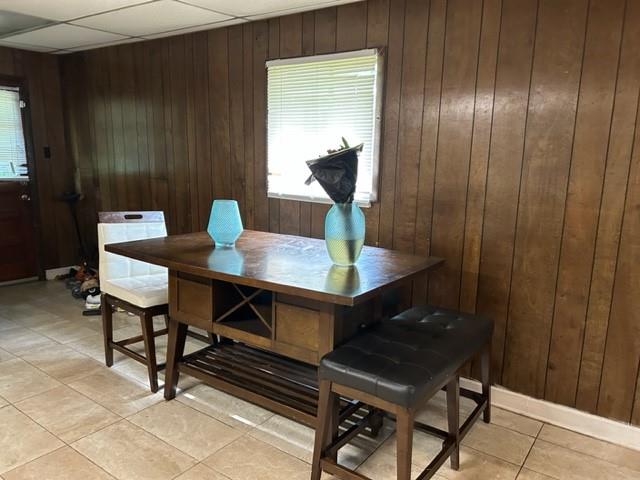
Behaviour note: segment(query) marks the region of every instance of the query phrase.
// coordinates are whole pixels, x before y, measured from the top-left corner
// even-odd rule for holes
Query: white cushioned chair
[[[153,317],[159,315],[168,316],[168,273],[166,268],[107,252],[103,248],[107,244],[162,237],[167,235],[163,212],[144,212],[100,212],[98,228],[100,286],[102,291],[102,313],[106,366],[112,366],[114,349],[146,365],[148,370],[150,387],[154,393],[158,390],[157,371],[165,366],[156,364],[155,337],[167,333],[167,328],[154,332]],[[116,306],[139,316],[141,320],[142,335],[114,342],[113,333],[112,311]],[[144,341],[145,357],[126,346]]]

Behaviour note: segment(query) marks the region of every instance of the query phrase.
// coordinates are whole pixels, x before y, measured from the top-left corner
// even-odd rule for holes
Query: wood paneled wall
[[[60,80],[59,64],[56,56],[0,47],[0,75],[20,78],[28,91],[29,100],[28,111],[33,148],[36,180],[34,200],[39,207],[34,212],[42,239],[42,266],[46,269],[75,264],[79,261],[78,246],[76,235],[68,207],[60,198],[63,193],[74,189],[73,159],[68,155],[66,147]],[[44,146],[49,146],[51,154],[49,159],[44,157]]]
[[[189,35],[75,54],[62,58],[69,137],[86,193],[95,192],[95,204],[87,211],[86,231],[95,231],[95,210],[144,208],[166,210],[171,233],[199,230],[205,225],[212,197],[238,198],[247,227],[321,237],[325,205],[265,198],[265,59],[384,46],[387,50],[381,157],[380,201],[366,211],[368,244],[446,257],[446,266],[427,280],[414,284],[413,300],[483,313],[495,319],[494,363],[497,383],[523,393],[640,425],[639,363],[640,358],[640,129],[636,131],[640,78],[640,2],[620,0],[373,0]]]

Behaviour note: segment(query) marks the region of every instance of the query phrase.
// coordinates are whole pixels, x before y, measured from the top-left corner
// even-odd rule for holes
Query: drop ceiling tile
[[[195,26],[230,19],[230,16],[170,0],[162,0],[155,2],[90,17],[73,22],[74,24],[86,26],[133,36],[146,36],[162,32]]]
[[[121,40],[126,37],[120,35],[67,24],[56,25],[12,36],[6,37],[5,41],[57,49],[65,49]]]
[[[147,36],[143,37],[146,39],[153,39],[172,36],[195,32],[200,31],[207,30],[229,26],[242,23],[247,23],[248,21],[244,19],[240,18],[232,18],[234,19],[218,22],[212,23],[165,32]]]
[[[2,36],[17,33],[21,31],[38,27],[42,27],[53,22],[51,20],[29,15],[8,11],[0,10],[0,35]]]
[[[326,7],[337,2],[328,0],[262,0],[258,1],[236,0],[179,0],[190,4],[232,15],[249,17],[258,16],[276,16],[274,12],[279,12],[284,11],[293,13],[297,11],[303,11]]]
[[[77,18],[119,8],[135,5],[150,1],[148,0],[0,0],[0,10],[6,10],[61,21]]]
[[[340,5],[356,2],[353,0],[334,0],[332,1],[327,1],[320,3],[316,3],[310,6],[302,6],[275,11],[263,13],[255,15],[250,15],[245,17],[252,21],[264,19],[279,16],[283,16],[297,13],[307,11],[339,6]]]
[[[44,53],[54,52],[57,48],[52,48],[37,46],[23,44],[11,42],[7,41],[3,39],[0,42],[0,46],[3,46],[11,48],[27,50],[39,52],[46,52]]]

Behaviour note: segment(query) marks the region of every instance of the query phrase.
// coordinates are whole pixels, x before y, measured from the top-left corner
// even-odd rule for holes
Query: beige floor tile
[[[417,413],[416,420],[427,424],[431,426],[445,430],[448,428],[447,421],[446,396],[444,392],[440,391],[431,399],[426,406]],[[462,396],[460,399],[460,423],[462,424],[471,413],[475,407],[475,402]]]
[[[217,419],[233,427],[247,430],[268,420],[273,414],[265,409],[222,392],[206,385],[200,384],[183,392],[176,397],[177,400]]]
[[[526,468],[560,480],[582,480],[587,479],[610,480],[638,480],[640,476],[637,471],[624,467],[578,452],[537,439],[525,463]]]
[[[396,457],[383,451],[376,451],[360,466],[356,470],[357,472],[377,480],[396,480],[397,476],[397,468]],[[412,463],[412,478],[416,478],[419,473],[423,470],[424,466],[418,466]],[[432,479],[441,480],[444,478],[437,474]]]
[[[87,457],[93,462],[120,480],[167,480],[175,477],[189,469],[196,463],[194,459],[163,442],[149,433],[125,420],[115,424],[73,443],[72,447]]]
[[[14,403],[49,390],[61,385],[58,381],[24,361],[17,358],[0,363],[0,395],[10,402]]]
[[[175,478],[175,480],[229,480],[229,478],[215,471],[203,464],[198,464],[186,472]]]
[[[199,460],[204,459],[241,436],[243,432],[235,429],[192,408],[176,401],[159,403],[128,418],[128,420],[158,437],[173,446]]]
[[[61,345],[53,345],[48,347],[23,355],[23,359],[58,380],[65,383],[69,383],[96,372],[105,367],[93,359],[67,346]]]
[[[248,432],[249,435],[272,445],[306,462],[311,464],[315,435],[315,430],[279,415],[274,415],[270,419]],[[376,439],[365,436],[359,436],[339,451],[339,462],[349,468],[355,468],[359,465],[380,445],[392,434],[393,428],[390,424],[386,424]]]
[[[0,347],[13,354],[19,356],[29,353],[35,350],[48,347],[57,343],[49,338],[33,331],[22,327],[4,330],[0,336]]]
[[[8,403],[4,398],[0,397],[0,408],[4,407],[4,406],[8,405]]]
[[[640,451],[634,450],[603,441],[561,428],[549,425],[545,425],[540,433],[539,439],[602,459],[615,464],[640,472]]]
[[[535,438],[492,424],[486,424],[480,421],[474,425],[465,438],[462,443],[474,449],[520,466],[524,463],[525,458],[534,442]]]
[[[0,315],[9,320],[19,323],[23,321],[29,321],[32,317],[45,316],[51,316],[51,313],[28,302],[18,300],[18,302],[4,308],[0,311]]]
[[[210,456],[203,463],[233,480],[284,480],[308,480],[310,473],[310,465],[272,446],[251,437],[244,436]]]
[[[111,476],[84,457],[69,447],[64,447],[4,474],[5,480],[114,480]]]
[[[81,339],[77,341],[66,344],[68,346],[81,353],[90,357],[104,365],[105,358],[104,351],[104,344],[103,335],[99,333]],[[128,358],[116,351],[114,354],[114,362],[118,362],[126,358]]]
[[[514,480],[518,473],[520,467],[492,456],[485,454],[463,446],[460,452],[460,469],[457,471],[451,470],[447,461],[437,472],[442,476],[450,480]]]
[[[120,420],[119,416],[66,386],[62,386],[18,403],[15,406],[31,418],[64,441],[70,443]]]
[[[0,332],[11,329],[16,328],[21,326],[17,323],[2,316],[0,316]]]
[[[0,349],[0,363],[14,358],[16,357],[12,354],[3,349]]]
[[[517,476],[517,480],[554,480],[553,478],[543,474],[524,468],[523,468]]]
[[[55,437],[11,405],[0,409],[0,453],[0,475],[8,471],[65,445]]]
[[[493,406],[491,414],[492,419],[490,423],[510,429],[523,434],[535,437],[540,431],[544,423],[500,408],[494,407]]]
[[[23,327],[33,329],[39,327],[45,327],[65,320],[63,318],[48,312],[41,312],[43,313],[34,314],[29,316],[14,320],[18,324]]]
[[[440,452],[442,444],[441,440],[431,435],[415,430],[413,432],[412,455],[412,460],[413,464],[422,468],[429,464],[432,459]],[[394,433],[378,450],[379,452],[387,455],[395,459],[397,450],[396,434]]]
[[[58,342],[64,344],[74,342],[89,336],[95,335],[95,331],[89,328],[88,328],[78,321],[64,320],[57,322],[32,328],[33,330]]]
[[[163,400],[162,391],[154,394],[146,387],[132,380],[118,374],[108,369],[104,369],[74,382],[68,385],[83,394],[110,410],[122,416],[128,416]]]

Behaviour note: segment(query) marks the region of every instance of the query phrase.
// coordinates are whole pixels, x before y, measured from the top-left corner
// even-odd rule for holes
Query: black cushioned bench
[[[395,415],[397,435],[397,480],[410,480],[412,440],[414,427],[443,438],[443,448],[418,478],[429,479],[449,456],[453,470],[459,468],[459,442],[482,413],[486,422],[490,422],[490,346],[494,323],[484,317],[428,306],[420,306],[406,311],[361,333],[322,358],[319,369],[319,406],[313,462],[312,480],[319,480],[323,470],[347,480],[368,478],[337,464],[337,450],[367,426],[364,421],[338,436],[336,409],[339,395],[359,400],[373,407]],[[478,405],[460,429],[459,422],[459,368],[476,357],[481,357],[482,394],[462,389],[462,394],[475,400]],[[442,387],[446,387],[448,426],[447,432],[414,421],[415,415]]]

